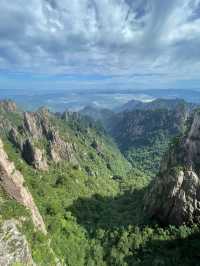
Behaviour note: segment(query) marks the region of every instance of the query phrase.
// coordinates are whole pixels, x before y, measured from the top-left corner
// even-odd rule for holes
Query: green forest
[[[148,170],[145,163],[144,168],[136,169],[136,163],[131,165],[120,152],[116,145],[100,125],[87,118],[71,114],[67,116],[58,117],[48,112],[47,118],[59,132],[63,139],[75,142],[77,162],[61,161],[57,163],[50,161],[48,172],[35,169],[22,158],[20,151],[10,140],[7,134],[7,129],[1,130],[1,135],[4,141],[4,146],[10,160],[14,162],[16,167],[23,175],[25,179],[25,184],[31,192],[44,219],[48,233],[46,237],[34,228],[27,210],[12,199],[1,189],[0,196],[1,223],[5,220],[10,218],[21,219],[20,217],[26,217],[20,229],[26,236],[31,247],[33,259],[38,266],[55,265],[58,258],[61,265],[78,266],[102,266],[106,265],[127,266],[138,265],[145,266],[180,266],[200,266],[200,229],[198,224],[164,227],[155,220],[149,219],[144,210],[144,197],[152,181],[152,171]],[[2,111],[1,115],[13,126],[20,128],[23,118],[22,113],[6,113]],[[48,154],[48,141],[44,138],[34,144],[38,147],[43,147]],[[149,151],[140,150],[142,155]],[[153,156],[151,165],[155,164]],[[39,111],[42,116],[44,111]],[[160,147],[159,141],[156,148]]]

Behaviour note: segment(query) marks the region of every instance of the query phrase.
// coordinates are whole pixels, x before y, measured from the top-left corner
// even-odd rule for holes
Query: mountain
[[[33,226],[46,235],[46,229],[52,237],[52,246],[62,246],[63,241],[67,241],[67,233],[65,238],[61,237],[62,231],[58,233],[56,227],[60,228],[62,222],[69,226],[64,218],[68,214],[67,209],[75,198],[82,196],[88,196],[97,193],[101,193],[101,195],[114,195],[118,190],[118,181],[124,178],[127,172],[131,170],[130,164],[125,159],[109,137],[105,133],[103,129],[90,120],[83,118],[77,113],[72,113],[54,114],[43,108],[35,112],[21,112],[14,103],[9,101],[0,102],[0,143],[0,164],[1,186],[5,190],[7,195],[14,200],[11,200],[2,193],[0,202],[1,210],[1,214],[5,223],[9,222],[12,218],[21,215],[25,217],[25,227],[30,221],[25,211],[21,206],[24,206],[32,215]],[[33,250],[36,255],[33,259],[38,260],[37,256],[44,256],[43,265],[52,265],[54,255],[50,256],[51,250],[43,241],[37,246],[37,241],[33,246]],[[30,226],[28,238],[35,238],[34,233]],[[61,257],[68,256],[68,262],[71,259],[68,252],[63,250]],[[75,242],[70,247],[77,249]],[[40,245],[44,245],[44,251],[40,250]],[[47,253],[52,261],[48,262]]]
[[[129,101],[123,105],[121,106],[117,109],[116,108],[116,112],[130,111],[136,109],[140,109],[146,104],[143,102],[138,100],[134,100],[134,99],[130,101]]]
[[[140,94],[146,95],[146,99],[151,98],[174,99],[182,99],[188,102],[199,104],[200,102],[200,93],[199,89],[190,89],[192,88],[184,89],[176,89],[171,88],[167,89],[153,89],[139,90],[136,92],[135,93],[135,97],[142,95]]]
[[[166,100],[159,100],[146,105],[145,103],[141,109],[137,109],[132,111],[127,111],[116,114],[108,124],[110,125],[109,131],[110,135],[114,138],[120,149],[127,159],[131,162],[133,166],[142,170],[151,175],[157,172],[159,168],[161,158],[167,149],[168,145],[172,138],[182,133],[185,127],[185,123],[193,111],[194,106],[181,100]]]
[[[99,122],[97,121],[101,122],[105,129],[109,128],[109,121],[112,120],[113,115],[114,117],[114,112],[112,110],[103,108],[99,108],[95,106],[90,105],[85,107],[81,110],[79,112],[81,115],[86,116],[92,118],[94,121]]]
[[[146,172],[148,174],[154,174],[158,171],[161,159],[166,150],[171,139],[177,135],[181,134],[184,129],[186,120],[198,105],[186,102],[180,99],[171,99],[169,100],[159,99],[148,103],[146,103],[135,101],[128,102],[125,106],[120,109],[125,111],[123,111],[116,113],[106,109],[102,109],[94,107],[87,107],[81,111],[81,115],[86,115],[96,121],[101,122],[107,132],[115,141],[121,151],[134,167]]]
[[[34,88],[30,87],[31,90],[23,89],[24,88],[13,89],[5,88],[7,89],[0,88],[0,99],[11,99],[26,110],[32,111],[36,110],[41,106],[47,106],[51,110],[57,112],[62,112],[67,109],[71,111],[76,111],[80,110],[84,108],[84,106],[97,105],[103,108],[117,110],[125,103],[130,99],[134,99],[137,101],[141,101],[145,102],[152,101],[156,99],[182,99],[188,102],[199,104],[200,102],[200,90],[195,90],[190,88],[186,89],[145,89],[147,90],[139,89],[123,89],[105,88],[107,89],[99,88],[101,89],[96,88],[90,89],[84,88],[66,88],[62,89],[56,88],[50,88],[46,89],[40,88]]]
[[[200,172],[200,156],[199,158],[200,150],[200,114],[198,110],[194,116],[190,125],[185,135],[182,137],[177,138],[172,142],[169,150],[163,158],[158,176],[154,179],[146,199],[147,203],[146,210],[152,218],[155,218],[164,224],[171,224],[180,225],[184,223],[189,224],[195,223],[199,224],[200,220],[200,180],[199,176]]]
[[[70,206],[79,198],[94,197],[98,194],[102,197],[114,197],[121,193],[121,187],[127,188],[126,182],[132,183],[131,178],[132,174],[139,180],[138,184],[145,184],[146,177],[138,171],[131,169],[130,165],[101,126],[77,113],[66,112],[62,114],[53,114],[43,107],[35,112],[22,112],[12,101],[1,101],[0,106],[0,183],[2,190],[0,197],[1,218],[5,226],[11,222],[13,229],[18,222],[21,228],[22,238],[26,238],[31,248],[34,261],[40,265],[58,265],[64,261],[66,265],[83,265],[86,254],[90,248],[84,227],[80,227],[72,216],[72,212],[81,210],[81,214],[87,211],[80,205],[70,210]],[[78,248],[81,257],[73,257]],[[26,263],[26,259],[19,257],[20,262]],[[115,223],[121,223],[121,218],[116,219]],[[95,212],[96,218],[101,216],[99,209],[99,214]],[[120,207],[120,200],[114,209]],[[6,262],[6,253],[2,260]],[[10,240],[15,236],[11,234]],[[125,200],[122,196],[121,203]],[[22,251],[26,246],[21,246]],[[126,219],[130,219],[128,214]],[[0,245],[4,243],[0,241]]]
[[[24,112],[11,101],[1,101],[0,106],[0,247],[0,265],[8,266],[15,265],[63,266],[86,265],[108,266],[133,265],[143,266],[148,265],[174,265],[189,266],[198,265],[200,248],[199,241],[199,228],[197,223],[191,226],[181,225],[177,227],[170,226],[164,227],[152,224],[150,208],[147,204],[153,195],[149,192],[152,187],[151,180],[147,175],[130,165],[102,126],[91,119],[75,112],[53,113],[42,107],[34,112]],[[174,128],[173,123],[168,121],[165,125]],[[198,158],[198,151],[191,159],[196,162],[194,158]],[[157,201],[156,195],[159,191],[153,190]],[[192,134],[192,140],[198,136]],[[193,194],[193,184],[190,188]],[[158,216],[156,221],[160,221]]]
[[[180,99],[176,98],[178,99],[156,99],[152,101],[148,102],[144,102],[132,100],[127,103],[120,108],[119,108],[118,112],[137,110],[151,110],[162,109],[173,110],[177,108],[178,106],[183,105],[187,106],[188,109],[194,109],[198,107],[198,105],[193,103],[188,103],[184,100]]]

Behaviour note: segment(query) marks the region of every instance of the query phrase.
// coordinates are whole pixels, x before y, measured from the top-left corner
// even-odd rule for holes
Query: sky
[[[127,89],[170,88],[200,88],[200,0],[28,0],[18,0],[12,1],[0,0],[0,89],[53,89],[63,88],[102,89],[111,88]]]

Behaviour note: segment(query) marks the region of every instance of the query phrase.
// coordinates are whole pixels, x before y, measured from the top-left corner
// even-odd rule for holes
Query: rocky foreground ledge
[[[19,231],[18,227],[19,225],[17,221],[13,219],[5,221],[4,222],[0,228],[0,265],[5,266],[15,265],[19,265],[36,266],[32,258],[31,251],[29,247],[28,243],[24,235]]]

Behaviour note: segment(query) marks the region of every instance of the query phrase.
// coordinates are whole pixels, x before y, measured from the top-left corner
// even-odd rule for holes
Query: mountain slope
[[[18,202],[0,185],[0,206],[1,214],[0,219],[1,235],[7,238],[0,240],[0,244],[9,247],[2,250],[6,253],[0,253],[0,261],[8,256],[12,259],[10,263],[20,262],[26,265],[34,261],[36,265],[43,266],[51,265],[104,266],[114,265],[119,266],[129,266],[136,265],[140,266],[159,265],[193,266],[199,264],[199,229],[197,224],[190,227],[183,225],[178,228],[172,226],[164,228],[154,225],[145,217],[144,206],[144,195],[148,194],[148,185],[150,180],[140,171],[131,168],[118,149],[99,124],[76,113],[53,114],[45,109],[41,109],[33,113],[23,113],[18,108],[12,109],[3,103],[1,109],[0,135],[3,141],[4,152],[24,178],[23,186],[29,190],[42,217],[47,231],[47,236],[37,230],[32,221],[29,210]],[[14,254],[21,254],[14,257],[10,256],[9,243]],[[17,238],[16,245],[12,245],[12,240]],[[14,184],[13,189],[18,188]],[[12,232],[8,231],[8,225]],[[11,266],[6,262],[5,266]]]
[[[158,99],[148,103],[144,103],[137,101],[131,101],[124,106],[130,107],[131,111],[124,111],[117,113],[113,113],[110,111],[93,108],[86,108],[86,112],[84,114],[90,117],[96,121],[100,121],[103,125],[105,129],[113,138],[124,155],[131,163],[136,168],[138,168],[150,175],[158,171],[162,156],[166,150],[171,139],[175,136],[182,133],[184,129],[184,125],[187,119],[196,107],[197,105],[188,103],[180,99],[172,99],[168,100]]]
[[[48,233],[46,238],[42,236],[40,246],[34,238],[34,234],[30,226],[27,237],[32,246],[34,261],[40,265],[55,265],[56,256],[50,249],[53,249],[60,261],[64,261],[68,265],[84,265],[86,253],[90,251],[90,242],[83,227],[79,226],[70,211],[70,206],[78,197],[91,197],[96,194],[113,197],[120,192],[120,185],[128,172],[131,170],[130,164],[126,161],[112,141],[98,125],[76,113],[52,114],[45,109],[41,109],[37,112],[33,113],[23,113],[17,109],[13,110],[9,109],[5,109],[4,103],[1,104],[1,112],[2,122],[0,126],[0,134],[3,140],[5,152],[9,158],[10,161],[14,162],[16,169],[24,176],[24,183],[31,192],[45,223]],[[2,202],[5,202],[2,207],[2,216],[4,221],[11,219],[15,216],[18,221],[23,220],[21,216],[27,217],[23,223],[22,230],[26,236],[27,230],[27,221],[32,226],[28,215],[21,205],[14,201],[11,201],[2,194]],[[41,244],[45,246],[43,250],[48,256],[47,258],[40,249]],[[12,184],[12,190],[18,189],[16,184]],[[146,179],[138,172],[138,178]],[[74,257],[77,251],[81,255],[78,257]],[[8,196],[13,196],[8,189]],[[48,247],[49,239],[51,240],[51,245]],[[12,209],[13,203],[16,208]],[[21,209],[17,213],[17,208]]]
[[[99,108],[95,106],[86,106],[86,107],[79,111],[81,115],[86,116],[91,118],[95,121],[97,122],[101,122],[101,123],[106,130],[109,128],[110,120],[112,120],[115,115],[115,114],[112,110],[103,108]]]
[[[184,131],[184,125],[190,113],[187,106],[181,104],[177,106],[174,110],[161,109],[151,110],[137,110],[130,112],[123,112],[117,115],[113,120],[111,130],[109,131],[115,140],[121,150],[125,156],[131,162],[134,167],[139,168],[151,174],[152,172],[155,173],[159,168],[160,161],[164,153],[167,149],[169,143],[172,138],[177,135]]]

